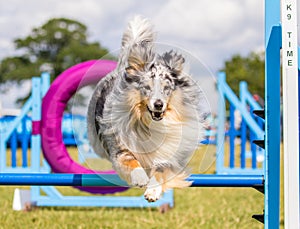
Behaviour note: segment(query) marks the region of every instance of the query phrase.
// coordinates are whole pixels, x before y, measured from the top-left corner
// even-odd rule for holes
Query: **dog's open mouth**
[[[149,112],[150,113],[153,120],[158,121],[162,120],[164,115],[164,111],[154,111],[150,110],[148,106],[147,107],[147,108]]]

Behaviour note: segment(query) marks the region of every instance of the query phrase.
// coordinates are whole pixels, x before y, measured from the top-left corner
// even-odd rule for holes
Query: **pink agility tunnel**
[[[107,60],[91,60],[76,65],[68,69],[59,75],[51,85],[47,93],[44,97],[42,103],[42,118],[41,125],[42,145],[44,156],[54,172],[59,173],[86,174],[114,174],[115,172],[111,170],[107,171],[97,171],[86,168],[72,160],[63,142],[62,131],[62,119],[64,111],[68,101],[76,92],[80,88],[91,84],[95,84],[103,77],[116,68],[116,62]],[[103,194],[119,192],[126,190],[128,187],[76,187],[78,189],[92,193],[98,193]]]

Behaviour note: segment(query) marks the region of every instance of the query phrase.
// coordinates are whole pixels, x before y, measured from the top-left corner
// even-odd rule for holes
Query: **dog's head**
[[[125,71],[125,81],[134,88],[136,104],[138,104],[139,116],[148,112],[154,121],[158,121],[162,120],[170,109],[170,101],[176,99],[174,97],[176,89],[180,87],[188,86],[188,81],[182,72],[184,62],[184,58],[173,51],[167,52],[162,55],[154,55],[151,50],[146,50],[148,47],[138,47],[140,48],[133,49],[128,58],[128,66]]]

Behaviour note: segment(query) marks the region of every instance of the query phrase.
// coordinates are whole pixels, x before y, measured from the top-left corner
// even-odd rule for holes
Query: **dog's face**
[[[164,116],[165,112],[167,108],[167,105],[173,92],[175,88],[175,83],[172,78],[170,70],[165,66],[161,64],[153,64],[150,68],[148,72],[142,76],[139,84],[142,100],[146,101],[147,110],[150,114],[153,120],[160,121]]]
[[[185,82],[181,76],[184,60],[182,56],[171,51],[166,53],[161,56],[144,56],[146,55],[139,56],[136,54],[129,57],[129,67],[127,67],[125,75],[127,83],[131,84],[135,90],[135,92],[139,92],[139,96],[135,93],[134,104],[138,104],[139,111],[137,112],[141,115],[143,113],[148,112],[154,121],[159,121],[163,119],[168,109],[170,109],[169,103],[177,87],[181,85]]]

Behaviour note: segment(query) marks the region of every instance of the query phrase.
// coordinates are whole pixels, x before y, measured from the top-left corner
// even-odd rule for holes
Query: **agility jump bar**
[[[17,173],[2,173],[0,176],[0,185],[38,186],[71,186],[92,187],[101,186],[106,187],[121,186],[128,187],[128,184],[124,181],[116,174],[57,174]],[[191,174],[187,179],[187,181],[191,181],[192,183],[191,187],[251,187],[262,186],[264,183],[264,179],[263,175],[221,175],[199,174]]]

